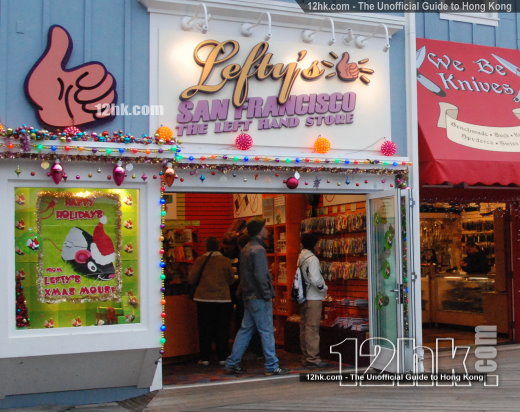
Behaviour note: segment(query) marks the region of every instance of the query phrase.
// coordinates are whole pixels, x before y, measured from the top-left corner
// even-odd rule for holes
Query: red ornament
[[[396,154],[397,150],[397,146],[394,142],[387,140],[385,140],[382,144],[380,149],[382,154],[386,156],[392,156]]]
[[[123,167],[122,166],[122,162],[118,161],[116,166],[115,166],[113,170],[113,174],[114,182],[115,182],[117,186],[119,186],[123,183],[125,176],[125,171]]]
[[[65,128],[63,132],[68,136],[74,136],[79,134],[80,132],[81,134],[81,130],[74,126],[70,126],[66,128]]]
[[[296,177],[291,177],[286,180],[286,186],[290,189],[294,189],[298,187],[299,181]]]
[[[54,164],[51,168],[50,174],[55,184],[59,184],[62,179],[63,179],[64,175],[64,171],[58,159],[56,159]]]
[[[246,133],[242,133],[236,137],[235,143],[236,147],[240,150],[249,150],[253,145],[253,140],[251,136]]]
[[[171,163],[167,163],[166,167],[163,173],[163,179],[167,186],[170,187],[173,185],[175,177],[175,172],[173,168]]]

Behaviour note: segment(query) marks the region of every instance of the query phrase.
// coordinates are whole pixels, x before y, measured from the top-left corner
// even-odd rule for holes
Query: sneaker
[[[223,366],[227,363],[226,362],[225,360],[222,360],[218,361],[218,364],[222,366]]]
[[[225,371],[229,374],[232,374],[237,375],[242,374],[246,372],[246,370],[239,365],[235,365],[237,366],[229,367],[225,367]]]
[[[271,371],[265,371],[265,373],[263,373],[267,376],[278,375],[284,375],[289,373],[289,371],[287,368],[277,367],[277,368]]]
[[[317,363],[306,362],[304,363],[304,367],[309,368],[324,368],[330,366],[330,364],[326,362],[322,361],[321,361]]]
[[[198,365],[207,366],[209,366],[210,362],[206,360],[199,360],[198,363]]]

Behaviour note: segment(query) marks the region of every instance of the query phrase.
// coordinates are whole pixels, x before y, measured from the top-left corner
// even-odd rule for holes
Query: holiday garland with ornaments
[[[144,134],[138,137],[117,131],[111,133],[107,131],[87,133],[73,126],[53,132],[24,125],[17,128],[5,128],[0,122],[0,159],[28,159],[40,161],[43,169],[48,170],[48,176],[57,184],[67,180],[68,176],[64,163],[72,161],[103,162],[115,163],[111,174],[107,174],[107,180],[111,180],[119,187],[136,164],[156,164],[162,169],[151,178],[162,180],[161,194],[177,180],[180,184],[186,180],[175,171],[186,171],[191,176],[198,174],[201,184],[218,173],[226,174],[230,171],[233,177],[237,177],[237,172],[254,172],[254,179],[258,180],[259,172],[268,172],[281,180],[290,191],[298,188],[302,179],[304,187],[312,183],[312,187],[318,189],[322,181],[318,176],[309,182],[299,174],[329,173],[345,175],[344,183],[336,182],[338,186],[351,184],[350,175],[381,175],[381,183],[386,183],[386,175],[392,175],[395,180],[388,182],[389,186],[404,189],[408,188],[408,167],[413,164],[407,161],[368,159],[327,158],[310,156],[289,156],[285,157],[252,155],[220,154],[184,155],[180,146],[182,142],[174,137],[173,129],[162,125],[152,136]],[[18,328],[26,328],[31,326],[24,288],[22,284],[23,274],[16,274],[16,323]],[[160,252],[161,305],[160,354],[165,355],[164,346],[166,342],[164,269],[163,248]],[[254,141],[251,135],[241,132],[234,140],[234,149],[246,152],[253,148]],[[313,143],[312,151],[319,155],[327,154],[332,148],[330,140],[320,135]],[[99,314],[95,324],[109,324],[116,323],[118,312],[111,307]],[[397,152],[397,144],[385,138],[379,150],[383,156],[394,156]],[[165,226],[165,196],[160,196],[161,231]],[[128,291],[125,301],[131,307],[136,307],[138,303],[133,291]],[[47,318],[37,327],[54,328],[57,319]],[[87,318],[78,316],[71,320],[71,326],[81,326]],[[133,276],[134,268],[124,267],[124,276]],[[367,179],[352,183],[356,186],[370,183]],[[14,171],[19,177],[24,171],[18,165]],[[131,220],[126,220],[124,227],[128,229],[133,227]],[[134,314],[126,316],[125,321],[134,322]],[[144,172],[140,177],[144,183],[148,176]],[[91,179],[94,174],[90,172],[86,176]],[[131,178],[136,179],[138,174],[132,173]],[[83,177],[76,173],[76,181]],[[98,166],[97,173],[102,173]],[[31,177],[36,173],[31,171]],[[327,178],[326,183],[332,183]],[[130,253],[126,248],[124,253]]]

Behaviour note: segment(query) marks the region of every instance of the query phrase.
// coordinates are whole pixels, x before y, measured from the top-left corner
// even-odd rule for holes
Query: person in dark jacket
[[[243,373],[244,369],[239,365],[256,328],[260,334],[265,361],[265,375],[280,375],[288,373],[287,368],[280,368],[275,349],[272,303],[274,292],[271,276],[269,272],[266,250],[263,241],[268,235],[264,219],[254,218],[247,225],[247,231],[251,239],[241,251],[239,262],[240,268],[240,284],[242,296],[244,303],[244,315],[241,327],[235,339],[231,355],[227,358],[225,367],[228,372],[236,374]]]
[[[229,327],[231,311],[231,305],[230,286],[233,281],[233,271],[231,261],[219,252],[219,243],[216,237],[209,236],[206,240],[207,253],[197,258],[190,272],[188,280],[189,284],[195,284],[197,276],[203,266],[199,282],[194,295],[194,300],[197,304],[198,316],[198,324],[200,351],[200,357],[199,364],[206,366],[209,365],[211,354],[211,344],[215,343],[219,365],[224,365],[228,352]]]
[[[473,242],[468,242],[466,245],[466,252],[467,256],[462,260],[461,266],[464,271],[469,274],[485,274],[489,272],[490,267],[485,253],[478,245]]]

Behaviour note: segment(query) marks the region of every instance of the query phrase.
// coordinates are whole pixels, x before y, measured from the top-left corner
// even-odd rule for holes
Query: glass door
[[[403,269],[407,271],[408,243],[406,236],[406,215],[402,210],[406,203],[397,189],[367,196],[367,221],[368,243],[370,337],[370,351],[372,358],[371,367],[380,370],[390,372],[400,372],[404,371],[405,348],[397,338],[409,337],[408,319],[405,320],[404,306],[408,309],[408,293],[407,282],[403,283],[403,278],[408,279],[408,275],[403,276]]]

